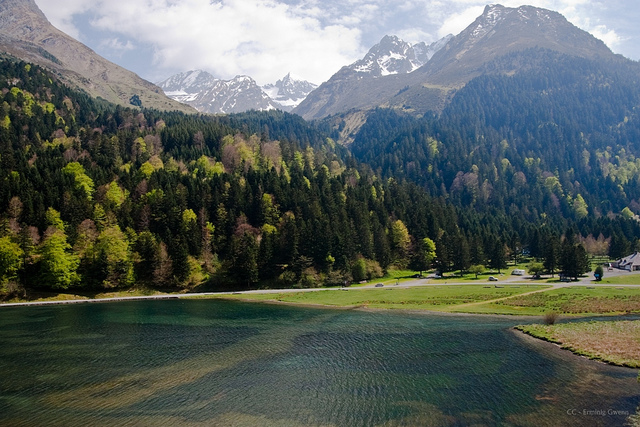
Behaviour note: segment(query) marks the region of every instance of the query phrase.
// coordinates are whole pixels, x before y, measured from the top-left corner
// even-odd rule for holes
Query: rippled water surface
[[[519,336],[510,329],[522,319],[471,316],[415,315],[405,313],[317,309],[208,300],[174,300],[8,308],[0,308],[0,425],[51,426],[109,425],[334,426],[387,426],[512,425],[516,426],[623,425],[640,403],[640,388],[634,370],[612,367],[578,358],[554,347]]]

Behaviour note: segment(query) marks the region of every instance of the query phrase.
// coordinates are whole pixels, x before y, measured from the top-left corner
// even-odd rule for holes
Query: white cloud
[[[113,51],[123,53],[121,52],[136,50],[136,46],[129,40],[124,42],[117,38],[110,38],[108,39],[104,39],[101,43],[101,47]]]
[[[413,44],[424,41],[428,44],[436,38],[438,38],[431,33],[427,32],[420,28],[407,28],[391,32],[396,35],[401,39],[405,41]]]
[[[457,34],[471,24],[482,12],[488,0],[35,0],[54,25],[72,36],[91,43],[112,60],[132,61],[131,53],[142,47],[153,52],[153,63],[137,68],[156,76],[195,68],[206,69],[220,78],[230,78],[238,74],[250,75],[261,83],[273,82],[290,71],[316,83],[326,80],[341,67],[361,57],[386,34],[395,34],[410,42],[431,42],[448,34]],[[611,47],[632,45],[629,40],[637,36],[637,26],[628,11],[638,9],[621,0],[527,0],[526,4],[558,11],[573,23],[600,38]],[[519,7],[524,0],[500,0],[501,5]],[[120,63],[131,69],[131,63]]]
[[[617,33],[614,29],[609,29],[604,25],[599,25],[591,29],[590,33],[594,35],[597,38],[601,40],[610,48],[614,50],[618,47],[623,40]]]
[[[36,0],[36,3],[51,23],[57,28],[69,35],[75,38],[79,38],[79,31],[73,23],[73,15],[84,13],[92,7],[92,1],[82,0]]]
[[[343,65],[356,59],[360,51],[360,30],[356,28],[375,8],[370,5],[351,17],[344,17],[345,23],[322,24],[317,17],[318,8],[293,7],[273,0],[229,0],[213,2],[209,0],[183,0],[178,2],[167,0],[115,0],[86,3],[81,7],[81,0],[76,0],[75,4],[69,4],[69,10],[79,13],[87,10],[87,5],[92,4],[90,11],[97,17],[90,24],[98,29],[122,35],[154,46],[156,65],[168,69],[207,69],[220,78],[229,78],[239,74],[249,74],[261,83],[274,81],[290,71],[316,82],[323,82]],[[49,0],[38,0],[43,3]]]
[[[474,21],[484,11],[484,6],[472,6],[450,16],[440,27],[438,31],[439,36],[443,37],[449,34],[458,34]]]

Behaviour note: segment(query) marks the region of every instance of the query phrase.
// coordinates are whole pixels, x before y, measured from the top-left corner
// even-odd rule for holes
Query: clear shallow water
[[[338,426],[423,426],[510,425],[517,426],[624,425],[625,413],[634,414],[640,401],[640,386],[636,381],[637,371],[586,361],[548,345],[519,336],[509,329],[521,319],[471,316],[415,315],[405,313],[318,309],[209,300],[171,300],[76,305],[0,308],[0,425],[51,426],[109,425]]]

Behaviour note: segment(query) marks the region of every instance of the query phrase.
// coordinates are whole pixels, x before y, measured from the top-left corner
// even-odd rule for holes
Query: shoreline
[[[485,313],[440,311],[429,309],[415,309],[393,308],[369,307],[365,305],[335,306],[327,304],[307,303],[272,300],[259,300],[230,297],[236,292],[222,292],[216,293],[176,294],[141,296],[94,298],[62,300],[0,303],[0,307],[22,307],[56,305],[66,305],[88,303],[104,303],[149,300],[190,299],[196,300],[203,299],[214,299],[253,304],[265,304],[291,306],[305,308],[342,310],[356,310],[368,312],[376,312],[399,313],[417,315],[436,315],[457,317],[461,316],[465,317],[474,316],[504,318],[517,319],[515,318],[530,319],[541,318],[537,315],[517,314]],[[591,317],[592,315],[574,317]],[[621,314],[612,314],[613,317]]]
[[[486,317],[507,318],[511,319],[520,318],[525,319],[540,318],[536,315],[512,314],[488,313],[460,312],[441,311],[426,309],[415,309],[393,308],[370,307],[366,305],[338,306],[325,304],[320,304],[293,302],[274,300],[257,300],[236,298],[214,297],[216,299],[254,304],[266,304],[292,306],[304,308],[332,309],[337,310],[354,310],[368,312],[372,312],[420,315],[433,315],[457,317],[464,317],[477,316]]]
[[[544,314],[503,313],[464,311],[455,311],[414,308],[390,307],[370,307],[366,304],[350,305],[335,305],[319,303],[288,301],[273,299],[264,299],[242,298],[241,295],[262,294],[296,293],[305,292],[338,291],[352,290],[357,291],[375,290],[375,287],[359,287],[354,289],[344,288],[275,289],[259,290],[187,293],[167,293],[152,295],[145,295],[92,297],[69,299],[62,299],[34,301],[0,302],[0,307],[20,307],[96,303],[181,299],[220,299],[230,301],[253,303],[261,303],[313,308],[324,308],[342,310],[357,310],[377,312],[397,312],[415,314],[426,314],[430,313],[442,315],[457,316],[476,316],[505,318],[540,319]],[[622,312],[612,312],[610,313],[557,313],[561,317],[569,319],[620,317],[626,314],[633,314],[640,315],[640,311],[636,313]],[[446,286],[472,286],[476,284],[453,283]],[[550,288],[533,292],[544,292],[552,289],[567,286],[551,286]],[[421,284],[416,286],[402,286],[398,288],[420,287],[425,286]],[[640,287],[640,285],[622,285],[626,287]],[[612,285],[605,285],[602,287],[609,287]],[[387,287],[386,289],[393,289],[397,288]]]
[[[613,354],[602,350],[598,350],[598,345],[597,338],[608,337],[606,333],[599,331],[592,332],[590,337],[596,337],[596,342],[588,345],[572,342],[571,338],[566,334],[562,337],[556,338],[552,332],[549,336],[529,329],[537,325],[529,325],[517,325],[511,328],[512,332],[521,337],[531,342],[545,343],[569,354],[572,354],[581,358],[608,365],[613,366],[636,370],[640,369],[640,356],[635,359]],[[620,322],[638,322],[638,320],[630,320],[619,319],[615,320],[602,322],[600,326],[605,326]],[[552,328],[556,325],[543,325]],[[558,334],[562,335],[562,331],[559,331]],[[638,379],[640,380],[640,373]]]
[[[615,368],[638,370],[638,368],[617,364],[595,358],[591,358],[583,354],[577,353],[568,348],[565,348],[559,343],[543,339],[527,333],[514,327],[512,327],[507,330],[520,340],[528,345],[540,348],[554,353],[556,357],[562,357],[564,360],[569,358],[582,363],[593,363],[601,365],[604,365]]]

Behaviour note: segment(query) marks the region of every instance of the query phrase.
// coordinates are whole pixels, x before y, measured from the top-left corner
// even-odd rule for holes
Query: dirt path
[[[506,300],[515,296],[523,296],[538,293],[545,292],[564,287],[567,287],[567,284],[551,284],[551,287],[542,289],[538,289],[531,291],[523,293],[497,298],[492,300],[480,301],[470,303],[466,303],[452,306],[450,308],[454,309],[455,308],[463,308],[476,306],[480,305],[493,303],[501,301]]]

